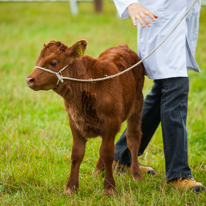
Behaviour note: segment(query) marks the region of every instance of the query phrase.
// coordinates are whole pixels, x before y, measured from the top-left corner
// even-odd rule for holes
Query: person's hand
[[[146,15],[150,17],[152,21],[155,21],[158,16],[157,16],[151,12],[143,6],[141,4],[137,3],[134,3],[132,4],[127,7],[128,11],[129,14],[132,20],[134,26],[137,26],[136,19],[137,19],[142,26],[143,27],[145,27],[145,22],[149,28],[151,25],[146,16]],[[144,19],[144,23],[143,21]]]

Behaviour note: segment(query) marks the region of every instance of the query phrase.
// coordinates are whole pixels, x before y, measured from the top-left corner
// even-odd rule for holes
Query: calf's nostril
[[[26,78],[27,83],[28,85],[32,85],[35,81],[35,79],[33,78]]]
[[[34,79],[32,77],[29,81],[29,83],[33,83],[34,81]]]

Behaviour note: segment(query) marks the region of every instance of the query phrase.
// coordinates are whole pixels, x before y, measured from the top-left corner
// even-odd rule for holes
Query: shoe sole
[[[204,186],[195,186],[191,188],[191,191],[200,192],[205,190]]]
[[[155,171],[153,170],[148,171],[146,174],[153,175],[155,175]]]
[[[113,167],[113,172],[115,170],[119,173],[124,173],[128,172],[128,169],[123,168],[119,166],[117,167]],[[143,173],[143,175],[146,174],[151,175],[155,175],[155,171],[153,170],[149,170],[151,171],[147,171],[146,173]]]

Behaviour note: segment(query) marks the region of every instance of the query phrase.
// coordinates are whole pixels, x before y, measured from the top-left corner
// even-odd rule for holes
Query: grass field
[[[93,13],[93,3],[79,3],[80,15],[76,16],[71,16],[69,3],[0,3],[0,85],[0,205],[113,205],[206,205],[206,191],[199,194],[188,192],[183,192],[176,190],[166,183],[165,179],[163,146],[160,127],[156,132],[144,155],[140,158],[140,162],[153,167],[157,174],[153,176],[144,176],[142,183],[131,181],[129,174],[114,175],[116,183],[117,195],[113,197],[107,197],[103,195],[103,175],[97,176],[92,175],[98,155],[98,149],[101,143],[100,137],[88,141],[85,157],[80,167],[80,187],[78,193],[69,198],[63,194],[70,170],[70,159],[72,144],[72,137],[61,97],[50,91],[35,92],[26,87],[25,77],[33,70],[36,61],[44,42],[48,43],[51,40],[60,40],[69,46],[80,39],[86,39],[88,43],[86,54],[96,57],[104,50],[109,47],[124,43],[128,44],[130,48],[136,51],[136,30],[133,26],[130,19],[122,20],[116,17],[116,10],[112,2],[106,1],[104,5],[104,11],[101,15]],[[206,92],[205,88],[206,78],[206,6],[201,9],[200,31],[196,55],[196,59],[201,69],[202,73],[189,72],[190,80],[190,89],[188,119],[188,130],[189,162],[196,180],[201,181],[206,187]],[[152,80],[145,79],[144,94],[148,92],[152,85]],[[122,124],[122,132],[125,127],[125,123]],[[117,135],[116,140],[120,137],[121,132]]]

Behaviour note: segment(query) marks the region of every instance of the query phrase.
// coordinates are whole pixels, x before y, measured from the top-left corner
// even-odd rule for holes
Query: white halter
[[[69,66],[70,65],[66,65],[66,66],[62,68],[59,72],[55,72],[51,70],[38,66],[36,66],[34,67],[42,70],[56,75],[58,79],[57,82],[56,86],[58,86],[60,81],[63,83],[64,79],[63,75],[61,75],[61,72]]]

